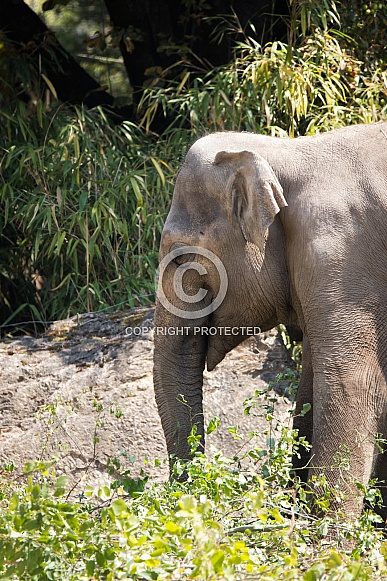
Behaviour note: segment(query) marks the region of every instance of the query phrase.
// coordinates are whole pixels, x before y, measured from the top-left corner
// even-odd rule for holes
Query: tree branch
[[[13,44],[21,46],[38,70],[42,69],[53,86],[60,100],[72,104],[84,104],[89,107],[104,106],[114,107],[114,98],[97,83],[76,61],[61,45],[53,32],[49,30],[32,9],[21,0],[0,0],[0,26],[6,40]]]

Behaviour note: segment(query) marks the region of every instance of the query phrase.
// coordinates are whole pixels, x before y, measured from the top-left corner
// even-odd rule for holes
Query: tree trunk
[[[186,64],[190,63],[193,69],[198,66],[201,75],[206,70],[228,63],[232,58],[232,44],[235,39],[242,38],[242,34],[225,34],[220,42],[216,42],[212,36],[218,21],[213,17],[236,15],[243,30],[247,27],[248,22],[252,23],[256,32],[255,36],[258,41],[264,44],[275,39],[286,40],[287,27],[285,18],[289,16],[289,8],[286,0],[212,0],[204,6],[198,3],[187,8],[181,0],[104,0],[111,19],[114,26],[122,31],[120,46],[128,76],[135,93],[135,101],[139,102],[144,89],[158,74],[174,64],[182,58],[187,59]]]
[[[101,87],[75,60],[60,44],[52,31],[50,31],[34,12],[21,0],[0,0],[0,27],[12,51],[17,51],[25,54],[25,58],[29,60],[37,71],[42,70],[54,87],[58,97],[61,101],[73,104],[79,104],[83,103],[89,107],[103,105],[114,106],[114,98]]]

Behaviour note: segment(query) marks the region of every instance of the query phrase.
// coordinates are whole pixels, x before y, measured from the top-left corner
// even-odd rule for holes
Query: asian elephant
[[[169,454],[181,458],[189,458],[187,438],[194,423],[204,443],[202,396],[202,379],[205,363],[210,371],[247,336],[243,329],[255,326],[267,331],[280,323],[297,327],[303,334],[303,371],[297,399],[294,426],[312,445],[312,455],[309,460],[309,476],[323,472],[329,483],[347,492],[347,498],[340,506],[348,513],[359,515],[363,499],[355,480],[366,486],[372,475],[387,481],[387,455],[380,455],[375,442],[377,436],[387,438],[387,122],[370,125],[357,125],[310,137],[278,138],[248,133],[226,132],[210,134],[196,141],[189,151],[177,178],[171,207],[162,235],[160,251],[161,268],[155,317],[154,383],[156,398]],[[337,453],[348,452],[350,470],[345,470],[337,463]],[[307,402],[313,409],[303,417],[299,414]],[[300,468],[308,462],[306,453],[297,463]]]

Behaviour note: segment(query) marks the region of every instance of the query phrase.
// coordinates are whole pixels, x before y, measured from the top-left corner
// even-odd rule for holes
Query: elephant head
[[[212,370],[228,352],[246,338],[245,327],[257,327],[267,330],[289,318],[289,284],[285,253],[283,228],[277,214],[287,205],[280,182],[269,163],[252,148],[248,149],[235,138],[236,134],[224,133],[202,138],[191,147],[177,178],[171,207],[162,235],[160,251],[161,267],[155,317],[154,381],[156,398],[166,439],[169,454],[184,459],[190,456],[187,437],[195,424],[204,444],[202,393],[203,370],[206,362],[208,370]]]

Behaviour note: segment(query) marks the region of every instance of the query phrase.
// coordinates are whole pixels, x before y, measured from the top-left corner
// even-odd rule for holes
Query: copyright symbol
[[[216,310],[224,300],[227,291],[228,281],[226,270],[222,262],[214,253],[207,249],[195,246],[182,246],[172,250],[160,261],[158,272],[158,280],[157,295],[159,300],[166,310],[180,318],[189,319],[196,319],[205,317]],[[163,287],[163,280],[166,267],[178,257],[187,254],[193,254],[197,256],[203,256],[213,264],[217,270],[220,282],[219,292],[213,301],[208,306],[195,310],[187,310],[181,309],[171,303],[165,295]],[[209,292],[201,287],[195,295],[188,295],[183,288],[183,277],[187,270],[196,270],[201,276],[209,273],[204,266],[198,262],[194,261],[190,261],[182,264],[177,267],[173,276],[173,289],[176,295],[182,302],[190,305],[201,302]]]

